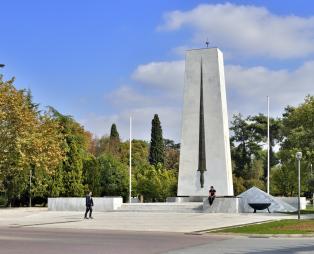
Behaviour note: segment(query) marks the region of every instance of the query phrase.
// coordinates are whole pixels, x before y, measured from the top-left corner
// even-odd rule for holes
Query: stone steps
[[[188,202],[184,203],[139,203],[127,204],[129,203],[122,204],[122,206],[115,211],[117,211],[122,212],[120,211],[133,212],[161,212],[186,213],[195,213],[202,212],[203,210],[203,203],[201,202]]]

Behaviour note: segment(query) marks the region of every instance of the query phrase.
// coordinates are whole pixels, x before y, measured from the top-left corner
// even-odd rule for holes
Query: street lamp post
[[[255,159],[255,155],[253,154],[251,154],[250,157],[252,165],[253,165],[254,159]]]
[[[271,97],[267,96],[267,194],[270,194],[270,161],[270,119],[269,115],[270,107],[270,98]]]
[[[251,175],[253,175],[253,162],[254,164],[255,155],[253,154],[250,155],[251,163]]]
[[[310,179],[313,179],[313,167],[312,169],[313,166],[311,162],[310,167]],[[312,204],[314,208],[314,192],[312,192]]]
[[[129,125],[130,130],[129,135],[130,135],[129,140],[129,203],[132,203],[132,198],[131,194],[132,190],[132,118],[130,115],[130,127]]]
[[[32,205],[31,198],[31,188],[32,180],[31,182],[32,178],[32,171],[30,168],[29,175],[29,207],[33,206]]]
[[[300,174],[300,163],[302,156],[302,152],[297,152],[296,154],[296,158],[298,162],[298,220],[300,220],[300,195],[301,187],[300,189],[301,184],[300,181],[301,183],[300,179],[301,181],[300,177],[301,179]]]

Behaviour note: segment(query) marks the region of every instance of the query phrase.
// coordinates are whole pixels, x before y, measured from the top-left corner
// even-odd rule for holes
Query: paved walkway
[[[296,218],[296,216],[277,214],[260,213],[254,214],[216,214],[194,213],[159,213],[137,212],[98,212],[93,214],[95,219],[91,220],[83,220],[83,212],[55,212],[49,211],[45,208],[17,208],[15,209],[0,209],[0,226],[5,227],[30,227],[53,228],[76,229],[116,230],[137,231],[183,232],[187,233],[237,225],[289,218]]]

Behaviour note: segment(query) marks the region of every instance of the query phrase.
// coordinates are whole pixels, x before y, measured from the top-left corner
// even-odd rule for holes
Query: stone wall
[[[51,211],[84,211],[86,207],[85,204],[85,197],[81,198],[73,197],[68,197],[64,198],[48,198],[48,210]],[[123,202],[122,197],[93,197],[94,206],[93,209],[95,211],[111,211],[120,208]]]
[[[298,197],[277,197],[275,198],[285,202],[294,207],[297,209],[298,209]],[[304,197],[300,197],[300,204],[301,210],[307,209],[306,208],[306,198]]]
[[[240,202],[239,203],[240,198],[234,197],[216,197],[212,205],[210,207],[208,200],[208,198],[204,198],[203,203],[203,212],[206,213],[238,213],[242,212],[242,210],[239,204]]]

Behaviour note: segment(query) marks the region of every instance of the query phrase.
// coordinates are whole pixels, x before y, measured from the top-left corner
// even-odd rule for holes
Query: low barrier
[[[208,213],[239,213],[243,212],[243,210],[240,204],[240,198],[236,197],[216,197],[212,205],[210,207],[209,203],[208,198],[204,198],[203,201],[203,212]]]
[[[80,198],[74,197],[61,197],[57,198],[48,198],[48,210],[51,211],[84,211],[86,207],[85,204],[85,197]],[[93,197],[93,204],[94,202],[93,210],[96,211],[111,211],[116,210],[121,207],[123,201],[122,197]]]
[[[275,198],[285,202],[294,207],[297,209],[298,207],[298,197],[277,197]],[[300,209],[304,210],[305,208],[306,210],[306,197],[300,197]]]

